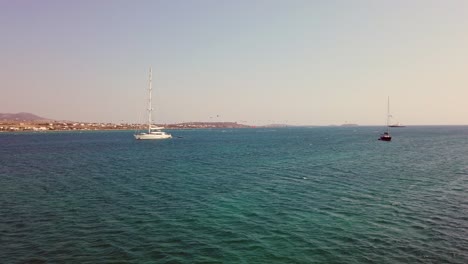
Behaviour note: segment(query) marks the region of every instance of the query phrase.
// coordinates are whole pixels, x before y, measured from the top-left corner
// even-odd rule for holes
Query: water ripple
[[[439,127],[430,129],[407,128],[396,133],[394,142],[386,145],[374,140],[374,128],[357,128],[350,130],[339,128],[316,128],[278,129],[261,133],[257,130],[231,130],[228,134],[215,130],[173,131],[183,134],[184,138],[157,142],[135,142],[128,132],[52,133],[11,135],[1,133],[0,202],[0,258],[8,263],[312,263],[468,263],[468,231],[468,162],[465,157],[468,152],[468,142],[462,140],[468,128]]]

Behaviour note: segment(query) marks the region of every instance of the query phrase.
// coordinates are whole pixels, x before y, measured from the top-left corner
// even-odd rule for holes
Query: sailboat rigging
[[[389,98],[388,96],[387,109],[387,115],[386,126],[387,128],[385,132],[380,136],[379,140],[384,141],[391,141],[392,138],[389,132],[389,121],[390,115]]]
[[[172,138],[172,136],[166,132],[162,131],[163,127],[157,127],[152,125],[152,109],[153,111],[152,104],[152,69],[150,66],[149,73],[149,86],[148,91],[149,95],[148,106],[147,112],[148,111],[148,130],[147,132],[135,133],[134,136],[137,140],[162,139],[165,139]]]

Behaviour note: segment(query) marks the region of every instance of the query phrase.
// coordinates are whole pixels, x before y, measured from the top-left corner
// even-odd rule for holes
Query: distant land
[[[3,121],[44,121],[49,120],[51,121],[52,119],[41,117],[31,113],[21,112],[19,113],[0,113],[0,120]]]
[[[269,125],[265,125],[262,127],[273,128],[278,128],[291,127],[291,125],[283,124],[267,124]]]
[[[80,130],[124,130],[147,129],[147,124],[125,123],[118,123],[120,124],[108,123],[82,122],[66,121],[59,121],[41,117],[34,114],[21,112],[16,114],[6,113],[0,113],[0,132],[15,131],[57,131]],[[154,124],[169,129],[193,129],[236,128],[252,128],[256,126],[245,125],[234,122],[184,122],[186,123],[168,124]]]
[[[147,129],[147,125],[139,123],[124,123],[88,122],[82,122],[62,120],[55,120],[43,117],[31,113],[23,112],[18,113],[0,113],[0,132],[17,131],[57,131],[80,130],[142,130]],[[244,128],[277,128],[296,127],[295,125],[281,124],[272,124],[256,126],[240,124],[236,122],[183,122],[185,123],[167,124],[155,124],[155,125],[169,129],[221,129]],[[340,126],[357,126],[357,124],[346,123]]]

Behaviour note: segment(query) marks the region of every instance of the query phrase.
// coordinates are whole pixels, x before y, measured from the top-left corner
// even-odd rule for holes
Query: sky
[[[153,68],[154,122],[159,123],[172,123],[196,121],[228,121],[257,125],[277,123],[295,125],[325,125],[351,123],[362,125],[384,125],[386,120],[387,100],[390,96],[390,111],[394,121],[409,125],[468,125],[468,1],[406,0],[381,1],[377,0],[316,0],[175,0],[171,1],[67,0],[0,0],[0,113],[30,112],[50,119],[95,122],[145,122],[149,66]]]

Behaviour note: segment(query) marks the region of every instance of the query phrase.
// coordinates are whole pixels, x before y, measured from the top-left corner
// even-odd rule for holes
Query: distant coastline
[[[46,122],[42,121],[14,121],[0,120],[0,132],[42,131],[87,131],[110,130],[130,130],[147,129],[147,125],[142,124],[124,123],[120,123],[116,124],[112,123],[77,122],[61,121],[50,121]],[[257,126],[242,125],[236,122],[186,122],[188,123],[168,124],[157,124],[155,125],[169,129],[194,129],[235,128],[253,128]]]
[[[42,117],[29,113],[22,112],[18,113],[0,113],[0,132],[40,131],[86,131],[109,130],[130,130],[147,129],[147,125],[135,123],[120,123],[96,122],[86,122],[66,121],[64,120],[60,121]],[[155,125],[169,129],[195,129],[218,128],[252,128],[257,127],[236,123],[238,122],[183,122],[185,123],[169,124],[155,124]]]

